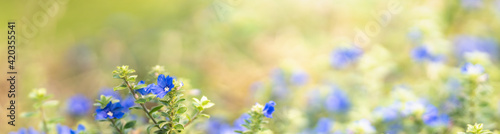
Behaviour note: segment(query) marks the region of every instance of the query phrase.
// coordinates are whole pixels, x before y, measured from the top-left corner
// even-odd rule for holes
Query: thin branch
[[[153,122],[158,129],[161,129],[158,124],[157,122],[152,116],[149,112],[149,111],[145,106],[144,104],[140,103],[139,103],[141,106],[143,110]],[[133,95],[134,99],[137,100],[138,100],[138,97],[133,89],[130,85],[130,84],[127,80],[127,78],[122,79],[124,80],[128,88]]]

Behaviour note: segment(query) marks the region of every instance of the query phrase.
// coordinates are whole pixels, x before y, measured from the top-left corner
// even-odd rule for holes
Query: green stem
[[[118,132],[121,134],[123,134],[123,133],[116,125],[116,123],[114,119],[108,119],[112,124],[113,126],[116,130]]]
[[[203,111],[200,111],[196,113],[191,120],[190,120],[184,125],[184,129],[185,128],[191,123],[198,118],[198,115]]]
[[[42,122],[43,127],[43,131],[46,133],[48,133],[48,129],[46,121],[44,112],[42,106],[40,106],[39,110],[40,110]]]
[[[152,116],[149,112],[149,111],[143,103],[139,103],[143,110],[147,115],[153,122],[158,129],[161,129],[157,122]],[[127,77],[123,78],[123,79],[125,82],[128,88],[132,94],[135,100],[138,100],[138,97],[133,89],[130,85],[131,84],[127,81]]]

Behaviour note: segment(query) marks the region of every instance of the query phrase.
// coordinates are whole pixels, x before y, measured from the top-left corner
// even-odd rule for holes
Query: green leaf
[[[143,98],[140,98],[135,101],[137,103],[143,103],[147,102],[147,100]]]
[[[150,134],[151,129],[155,126],[153,123],[151,126],[150,124],[147,128],[147,134]]]
[[[131,82],[135,82],[135,81],[137,77],[137,75],[132,75],[128,77],[127,80],[127,81]]]
[[[182,124],[177,124],[173,127],[177,130],[184,130],[184,128]]]
[[[113,78],[120,79],[121,79],[120,75],[118,74],[113,74]],[[115,71],[112,72],[115,73]]]
[[[123,84],[120,85],[113,88],[114,91],[127,89],[128,88],[127,85]]]
[[[202,117],[210,118],[210,115],[206,114],[201,114]]]
[[[53,107],[58,105],[59,103],[59,101],[55,100],[49,100],[51,101],[47,101],[42,104],[42,106],[47,107]]]
[[[135,90],[147,87],[147,85],[146,84],[142,84],[140,85],[136,85],[134,88]]]
[[[37,112],[23,112],[23,114],[22,112],[20,116],[23,118],[28,118],[33,116],[37,114]]]
[[[136,120],[132,120],[132,121],[127,122],[124,127],[124,129],[133,128],[135,126],[136,122]]]
[[[187,111],[187,107],[180,107],[177,112],[177,114],[181,114]]]
[[[196,98],[192,98],[194,102],[199,104],[201,102]]]
[[[179,103],[186,100],[187,99],[182,98],[177,101]]]
[[[130,107],[129,110],[136,109],[142,109],[142,107],[136,106],[132,106],[134,107]]]
[[[209,108],[213,106],[215,104],[213,103],[207,103],[207,104],[202,107],[205,108]]]
[[[161,109],[164,105],[159,105],[155,107],[151,109],[152,110],[148,113],[151,114],[152,114],[152,113],[157,111]]]
[[[58,123],[63,121],[65,119],[62,117],[56,117],[58,118],[54,118],[47,120],[47,123]]]

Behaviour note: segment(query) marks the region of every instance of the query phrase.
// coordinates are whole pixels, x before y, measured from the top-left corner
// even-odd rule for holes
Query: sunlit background
[[[34,88],[45,88],[62,104],[50,114],[66,117],[62,124],[75,127],[78,123],[93,124],[93,109],[83,112],[83,117],[74,117],[68,109],[69,98],[80,94],[92,101],[101,94],[122,82],[112,78],[112,70],[121,65],[128,65],[137,71],[138,79],[148,79],[147,74],[156,65],[164,66],[170,75],[189,80],[189,95],[197,97],[204,95],[211,99],[216,105],[207,111],[212,119],[200,121],[190,133],[221,133],[239,128],[234,122],[257,102],[263,104],[273,99],[277,104],[276,112],[268,127],[275,133],[349,133],[353,132],[408,133],[414,132],[431,133],[454,133],[466,130],[467,124],[484,123],[487,129],[500,131],[499,90],[499,74],[500,0],[419,0],[415,1],[357,0],[343,1],[335,0],[168,0],[126,1],[21,0],[17,1],[2,1],[0,5],[2,23],[15,20],[18,39],[16,65],[18,73],[16,100],[17,114],[33,109],[27,94]],[[470,120],[458,111],[465,109],[463,100],[468,84],[464,84],[465,74],[459,69],[467,62],[482,65],[488,77],[479,85],[486,90],[480,107],[474,110],[485,112]],[[0,128],[2,133],[32,126],[36,129],[40,126],[36,120],[16,117],[16,126],[12,127],[2,120]],[[7,115],[7,81],[3,80],[0,101],[2,119]],[[7,24],[1,28],[1,42],[6,42],[7,29]],[[2,60],[0,67],[4,72],[8,71],[7,60]],[[438,110],[436,117],[428,117],[429,109]],[[7,57],[6,43],[0,50],[2,57]]]

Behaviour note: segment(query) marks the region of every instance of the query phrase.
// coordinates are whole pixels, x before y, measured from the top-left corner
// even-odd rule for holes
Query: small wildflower
[[[78,125],[77,130],[73,130],[71,129],[67,126],[65,126],[58,124],[56,128],[57,128],[57,133],[60,134],[77,134],[81,132],[85,131],[85,127],[81,124]]]
[[[95,119],[98,120],[113,119],[117,118],[116,119],[122,118],[124,114],[123,109],[125,108],[119,103],[115,103],[109,102],[105,107],[101,109],[102,108],[97,108],[96,111],[96,115]]]
[[[173,83],[173,77],[167,76],[166,77],[162,74],[160,74],[157,79],[157,85],[152,87],[152,93],[156,94],[158,98],[163,98],[167,93],[173,89],[175,85]]]
[[[326,99],[326,109],[332,112],[343,113],[347,112],[350,109],[351,105],[347,95],[341,90],[335,88],[332,92]]]
[[[321,118],[320,120],[319,118],[317,125],[316,123],[316,128],[314,129],[315,133],[322,134],[326,134],[330,133],[330,131],[332,127],[333,123],[330,119],[326,118]]]
[[[267,103],[266,104],[263,110],[263,114],[268,118],[272,118],[272,114],[275,110],[275,105],[277,104],[273,101],[271,101]]]
[[[85,116],[89,111],[92,107],[91,101],[89,99],[82,95],[76,95],[68,99],[67,108],[66,110],[70,115],[75,116]]]
[[[330,62],[333,67],[337,69],[341,69],[344,68],[358,60],[361,56],[363,52],[362,49],[360,49],[356,47],[351,47],[353,48],[343,48],[334,50],[331,54],[331,58]]]

